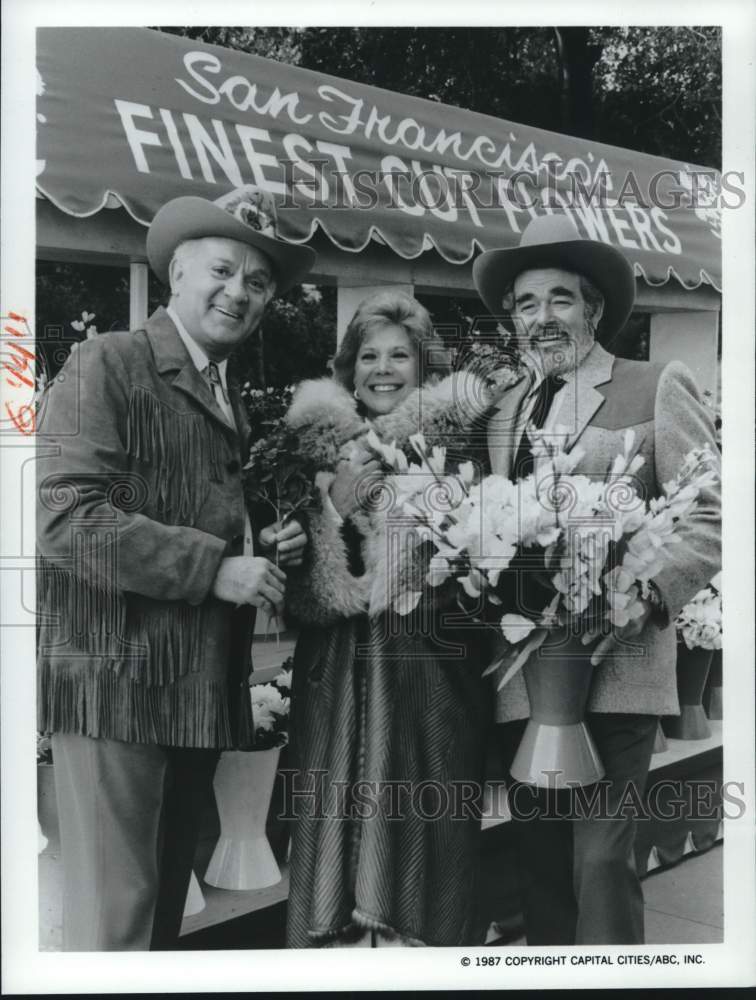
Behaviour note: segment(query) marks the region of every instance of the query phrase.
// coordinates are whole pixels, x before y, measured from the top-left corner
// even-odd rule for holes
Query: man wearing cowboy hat
[[[314,262],[314,251],[278,240],[272,198],[249,186],[212,202],[198,197],[178,197],[159,209],[147,234],[147,254],[155,274],[171,287],[169,306],[157,310],[139,331],[107,333],[78,346],[49,390],[45,416],[47,433],[39,463],[40,638],[38,668],[39,730],[52,733],[64,872],[64,950],[162,949],[177,942],[201,815],[221,749],[251,746],[253,731],[248,687],[249,655],[255,607],[280,607],[285,587],[285,565],[300,561],[305,537],[297,522],[263,528],[254,547],[243,498],[241,472],[249,445],[248,427],[237,387],[227,371],[229,355],[254,333],[272,296],[301,281]],[[278,565],[264,556],[278,548]]]
[[[713,424],[689,371],[678,361],[660,365],[617,359],[603,346],[619,333],[632,311],[635,293],[634,268],[616,248],[581,237],[569,216],[556,214],[535,218],[524,231],[518,248],[487,251],[475,260],[473,275],[480,296],[491,313],[512,316],[525,364],[531,374],[505,392],[488,424],[488,444],[492,471],[516,479],[534,470],[528,433],[535,425],[546,433],[567,430],[569,449],[577,444],[584,453],[574,471],[602,480],[623,448],[626,431],[633,429],[636,447],[645,460],[634,484],[647,500],[662,493],[662,484],[675,478],[688,451],[708,444],[716,454]],[[660,715],[679,713],[675,677],[676,645],[674,618],[687,601],[715,575],[720,565],[720,508],[717,488],[703,490],[696,511],[686,522],[663,570],[655,577],[643,616],[592,646],[592,662],[596,664],[586,720],[606,772],[600,808],[565,817],[564,796],[511,782],[509,792],[522,863],[524,915],[528,944],[643,943],[643,897],[634,862],[634,823],[632,809],[620,810],[624,794],[642,800]],[[497,718],[507,772],[531,710],[521,672],[497,692]],[[519,592],[523,600],[533,596],[527,585]]]

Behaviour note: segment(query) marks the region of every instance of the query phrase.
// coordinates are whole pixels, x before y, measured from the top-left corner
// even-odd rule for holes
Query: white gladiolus
[[[501,618],[500,626],[506,640],[513,645],[519,643],[529,635],[536,627],[536,623],[532,620],[516,614],[506,614]]]

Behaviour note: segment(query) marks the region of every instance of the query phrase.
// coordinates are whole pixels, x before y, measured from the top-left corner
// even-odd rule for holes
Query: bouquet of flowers
[[[412,439],[420,464],[398,469],[387,483],[407,519],[405,547],[430,542],[432,553],[422,586],[436,587],[452,579],[467,598],[483,599],[505,611],[496,613],[508,648],[504,656],[489,667],[487,673],[508,665],[500,687],[518,671],[554,628],[567,625],[572,632],[594,633],[612,626],[621,627],[642,614],[650,582],[665,563],[669,546],[678,541],[678,526],[694,507],[699,490],[714,480],[714,457],[707,448],[691,451],[675,479],[664,485],[664,493],[646,506],[633,487],[633,478],[644,459],[635,453],[633,431],[626,432],[623,454],[618,455],[603,482],[572,472],[584,453],[578,448],[566,452],[567,435],[552,442],[540,433],[534,443],[536,473],[515,482],[495,474],[473,484],[471,464],[452,475],[444,474],[444,448],[426,450],[421,434]],[[415,575],[415,589],[410,591],[402,580],[396,581],[392,603],[398,613],[407,614],[424,595]],[[509,586],[515,576],[531,584],[541,607],[524,606],[520,593],[516,601]],[[519,605],[518,614],[506,609]]]
[[[288,721],[290,710],[290,696],[293,660],[290,656],[282,665],[280,673],[270,682],[251,686],[250,690],[255,738],[254,750],[266,750],[284,746],[288,741]]]
[[[432,575],[438,550],[445,545],[445,531],[453,522],[455,513],[474,479],[473,462],[458,462],[447,455],[447,448],[438,445],[428,446],[423,432],[410,435],[406,449],[382,442],[374,431],[370,431],[363,441],[379,459],[387,473],[373,493],[374,508],[371,513],[373,531],[371,564],[374,572],[370,609],[371,615],[392,607],[400,614],[407,614],[414,610],[424,595],[438,599],[443,580]],[[452,591],[456,596],[456,584],[452,581]]]
[[[470,334],[459,346],[456,357],[456,366],[470,371],[482,378],[495,396],[499,396],[502,392],[519,380],[524,371],[521,357],[517,351],[516,344],[503,327],[498,323],[495,331],[486,334],[479,329],[473,329]]]
[[[240,394],[245,407],[250,426],[251,435],[254,440],[265,436],[281,417],[284,417],[290,405],[293,394],[292,385],[281,388],[275,387],[255,388],[250,381],[246,381],[241,388]]]
[[[687,605],[683,608],[675,622],[677,629],[689,650],[698,647],[710,650],[722,649],[722,605],[721,594],[714,586],[710,585],[697,593]]]
[[[315,501],[314,474],[300,448],[298,431],[286,423],[285,416],[292,399],[292,388],[252,390],[247,382],[242,390],[253,432],[253,444],[245,467],[245,492],[252,503],[263,503],[272,508],[275,520],[283,523],[297,512]]]

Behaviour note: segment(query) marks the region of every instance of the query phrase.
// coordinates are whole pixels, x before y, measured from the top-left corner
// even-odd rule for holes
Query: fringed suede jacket
[[[252,729],[247,680],[254,608],[235,608],[211,595],[213,583],[222,558],[242,553],[244,520],[241,466],[248,449],[246,417],[235,385],[228,385],[239,433],[227,423],[207,383],[197,370],[166,311],[160,308],[139,331],[108,333],[79,345],[45,395],[38,444],[38,517],[39,586],[38,727],[44,732],[65,732],[135,742],[190,747],[228,747],[250,745]]]
[[[324,626],[362,612],[379,613],[387,608],[392,587],[388,577],[417,571],[417,562],[403,566],[387,559],[386,521],[390,507],[381,501],[380,491],[345,523],[332,506],[328,493],[339,459],[346,454],[351,444],[373,429],[384,444],[393,444],[411,455],[410,436],[422,430],[428,448],[441,445],[447,449],[447,465],[467,460],[487,462],[484,416],[492,403],[485,382],[470,372],[460,371],[412,392],[394,411],[369,421],[359,414],[354,397],[331,378],[303,382],[297,389],[286,420],[299,431],[300,447],[312,466],[321,470],[314,479],[319,495],[318,507],[308,515],[310,543],[301,572],[288,573],[286,596],[287,617],[295,624]]]

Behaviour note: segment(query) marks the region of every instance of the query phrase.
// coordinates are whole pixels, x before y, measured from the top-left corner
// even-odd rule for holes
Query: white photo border
[[[681,6],[668,0],[635,0],[614,5],[592,2],[518,4],[472,0],[463,7],[465,26],[561,24],[641,25],[720,24],[723,28],[723,171],[742,172],[746,202],[740,209],[723,211],[723,311],[722,394],[724,437],[724,713],[729,722],[724,743],[724,780],[742,783],[746,812],[739,820],[724,820],[724,944],[537,949],[538,956],[567,954],[566,966],[464,967],[463,956],[490,953],[492,949],[367,949],[153,953],[68,954],[39,952],[36,834],[34,628],[14,626],[5,615],[12,596],[13,569],[33,552],[33,499],[29,477],[33,459],[24,441],[0,440],[0,523],[3,527],[0,567],[2,670],[0,685],[2,755],[2,979],[6,993],[238,992],[375,988],[451,989],[745,986],[756,984],[756,864],[754,860],[754,565],[754,469],[752,431],[754,424],[754,157],[756,8],[745,0],[724,0],[717,5],[696,0]],[[35,303],[34,78],[35,30],[44,25],[248,24],[252,8],[242,2],[152,2],[112,3],[6,0],[3,6],[2,71],[2,316],[13,310],[28,316],[32,330]],[[399,1],[334,0],[319,11],[303,2],[253,9],[256,24],[460,25],[460,5],[440,0],[424,9]],[[680,954],[695,949],[706,961],[696,966],[570,966],[570,954]],[[515,948],[505,952],[534,957],[535,949]]]

